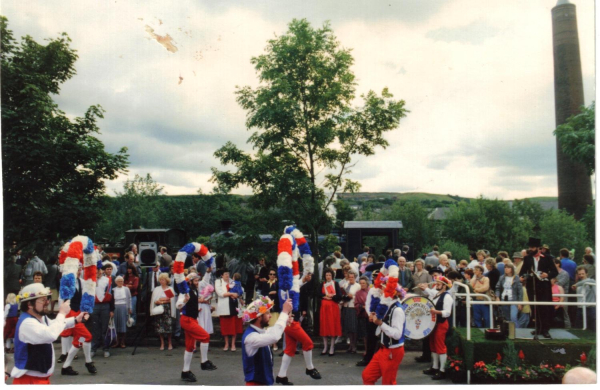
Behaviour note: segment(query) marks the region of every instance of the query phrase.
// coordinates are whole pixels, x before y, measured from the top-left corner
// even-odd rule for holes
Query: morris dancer
[[[34,283],[24,287],[17,298],[22,313],[17,324],[14,343],[15,343],[14,365],[10,376],[14,378],[13,384],[27,385],[42,384],[50,384],[49,378],[53,374],[55,361],[53,343],[64,329],[74,327],[76,323],[80,323],[85,313],[81,313],[77,316],[68,319],[64,318],[70,311],[70,306],[68,301],[63,302],[59,307],[59,311],[55,320],[51,320],[44,315],[44,311],[49,302],[48,297],[52,296],[49,289],[38,283]]]
[[[398,284],[398,277],[399,269],[397,264],[393,259],[388,259],[377,276],[374,285],[376,289],[372,295],[370,304],[371,310],[377,316],[373,320],[374,324],[380,327],[376,331],[381,333],[381,346],[362,373],[363,385],[374,385],[377,380],[382,377],[382,385],[395,385],[398,368],[404,358],[404,339],[405,317],[404,311],[398,299],[404,297],[405,293],[402,286]]]
[[[289,299],[283,304],[283,308],[275,325],[271,328],[265,329],[268,325],[271,315],[270,310],[273,306],[273,301],[267,297],[262,297],[251,303],[243,312],[242,318],[245,322],[250,324],[245,331],[242,337],[242,358],[244,374],[244,378],[247,386],[269,386],[274,384],[273,363],[273,357],[272,352],[269,346],[277,342],[281,337],[288,321],[288,317],[294,306]]]
[[[446,378],[445,365],[447,358],[447,350],[445,340],[449,325],[448,318],[452,315],[453,299],[448,291],[452,286],[452,282],[443,276],[436,276],[434,280],[435,285],[435,289],[428,288],[426,283],[423,283],[418,286],[424,291],[433,302],[435,307],[431,309],[431,313],[436,315],[436,325],[430,337],[430,345],[432,360],[432,367],[422,372],[427,375],[433,375],[432,380],[441,380]]]
[[[66,356],[61,355],[58,362],[65,361],[61,370],[61,375],[78,375],[78,372],[73,369],[71,365],[80,348],[83,347],[86,362],[85,366],[90,374],[96,374],[97,370],[94,365],[91,355],[91,344],[92,336],[84,324],[89,318],[89,314],[85,313],[83,322],[78,323],[72,328],[64,330],[61,334],[62,340],[67,340],[73,342]],[[76,291],[70,301],[71,310],[66,318],[76,317],[81,313],[80,309],[82,294],[82,282],[80,278],[76,278]]]
[[[198,323],[198,308],[199,304],[198,291],[199,274],[193,273],[188,276],[189,290],[186,294],[180,294],[176,305],[176,307],[181,310],[180,324],[185,333],[185,342],[186,346],[184,354],[184,367],[181,375],[181,379],[188,382],[196,382],[196,377],[190,370],[191,363],[196,342],[196,340],[200,341],[201,365],[201,370],[216,370],[217,368],[208,358],[208,351],[210,336]],[[211,275],[208,271],[205,275]]]
[[[303,259],[304,273],[302,284],[306,283],[306,276],[314,271],[314,260],[308,244],[302,233],[294,226],[287,226],[278,244],[278,257],[277,261],[279,278],[280,302],[286,301],[288,297],[292,300],[294,314],[291,316],[289,325],[285,329],[285,348],[281,366],[275,382],[285,385],[294,385],[287,379],[287,371],[294,355],[299,341],[302,345],[303,353],[306,366],[305,373],[315,379],[321,379],[321,375],[314,366],[312,360],[312,352],[314,345],[311,339],[302,328],[299,322],[295,321],[294,317],[299,318],[299,291],[301,284],[300,280],[298,259],[301,253]]]

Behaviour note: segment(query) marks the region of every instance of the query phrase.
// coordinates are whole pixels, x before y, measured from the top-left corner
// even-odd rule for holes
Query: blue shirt
[[[561,261],[561,268],[566,271],[569,275],[571,282],[575,280],[577,264],[572,260],[568,258],[562,258]]]

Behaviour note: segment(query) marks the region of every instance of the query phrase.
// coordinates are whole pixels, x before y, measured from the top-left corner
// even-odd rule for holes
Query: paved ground
[[[99,372],[95,376],[88,374],[84,366],[83,352],[79,352],[79,359],[74,361],[73,368],[80,373],[77,377],[60,376],[60,364],[56,365],[55,373],[50,381],[54,384],[130,384],[181,385],[191,385],[180,380],[184,347],[177,347],[171,351],[160,351],[157,346],[143,346],[137,349],[136,355],[131,355],[133,348],[111,350],[112,356],[106,359],[100,354],[93,359]],[[360,354],[347,354],[343,351],[332,357],[319,355],[320,351],[315,350],[314,365],[321,373],[324,379],[314,380],[305,374],[304,360],[301,354],[295,357],[288,372],[289,379],[296,385],[362,385],[361,377],[362,367],[356,367],[355,363],[360,359]],[[195,354],[192,364],[192,370],[198,378],[196,385],[228,385],[239,386],[244,385],[242,370],[241,353],[239,346],[236,352],[224,352],[222,348],[213,347],[209,352],[209,358],[219,368],[214,371],[201,371],[199,353]],[[435,382],[420,372],[427,367],[427,364],[414,362],[414,357],[421,353],[415,352],[407,352],[398,374],[398,385],[438,384],[451,384],[450,381]],[[275,363],[275,374],[281,363],[280,350],[276,352]],[[12,355],[8,355],[7,368],[9,372],[13,365]],[[60,343],[54,343],[56,356],[60,356]],[[10,378],[7,383],[13,383]]]

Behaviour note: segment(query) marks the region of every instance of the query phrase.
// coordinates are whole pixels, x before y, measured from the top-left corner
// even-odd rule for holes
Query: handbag
[[[151,316],[160,315],[164,314],[164,309],[163,305],[156,305],[151,311]]]
[[[112,346],[117,343],[117,334],[114,322],[114,318],[110,318],[108,325],[107,332],[104,339],[104,345],[107,346]]]

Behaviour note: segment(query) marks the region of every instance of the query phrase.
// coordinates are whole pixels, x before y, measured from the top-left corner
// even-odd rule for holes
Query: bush
[[[560,249],[564,247],[571,249],[575,249],[576,259],[572,259],[577,262],[577,257],[579,260],[583,256],[585,247],[589,246],[590,242],[584,223],[578,221],[571,215],[562,210],[550,210],[540,222],[540,237],[543,244],[547,244],[550,247],[552,254],[557,255]]]

